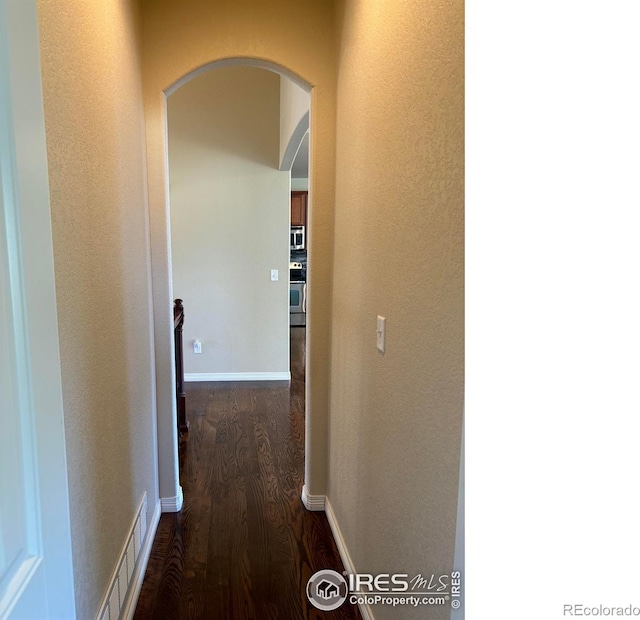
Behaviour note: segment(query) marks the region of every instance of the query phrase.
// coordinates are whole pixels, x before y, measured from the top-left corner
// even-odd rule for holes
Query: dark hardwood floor
[[[304,470],[304,379],[305,329],[291,328],[292,383],[187,383],[187,413],[191,429],[181,448],[181,482],[184,494],[184,505],[180,514],[162,514],[135,614],[135,620],[210,619],[360,619],[358,609],[347,602],[337,610],[328,613],[317,610],[308,602],[305,591],[307,580],[317,570],[330,568],[342,573],[343,569],[325,514],[306,511],[300,500]]]

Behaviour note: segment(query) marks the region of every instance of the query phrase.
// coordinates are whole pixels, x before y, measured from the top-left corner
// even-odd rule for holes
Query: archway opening
[[[185,377],[188,381],[287,380],[290,372],[289,347],[289,288],[291,168],[303,140],[309,131],[310,86],[282,67],[262,60],[234,58],[214,62],[193,71],[165,90],[166,130],[165,166],[169,183],[167,203],[168,243],[170,273],[169,296],[184,298],[187,318],[184,334]],[[275,79],[279,82],[277,150],[273,149],[273,126],[265,128],[255,104],[260,95],[251,85],[248,69],[266,74],[260,81],[271,105]],[[213,150],[207,143],[207,131],[197,130],[197,120],[206,120],[206,114],[223,138]],[[228,105],[229,116],[221,118],[214,102],[216,98]],[[241,138],[229,131],[233,124],[241,129]],[[311,199],[307,201],[305,217],[310,220]],[[235,97],[244,90],[246,97],[242,103]],[[175,103],[182,99],[182,109],[177,113]],[[181,128],[181,136],[174,131],[176,122]],[[194,96],[202,98],[199,105],[194,105]],[[305,336],[305,356],[310,355]],[[242,208],[246,202],[254,206],[249,209]],[[225,78],[208,80],[209,75]],[[275,269],[277,281],[270,275]],[[179,459],[175,451],[176,471]],[[207,217],[193,217],[196,212]]]

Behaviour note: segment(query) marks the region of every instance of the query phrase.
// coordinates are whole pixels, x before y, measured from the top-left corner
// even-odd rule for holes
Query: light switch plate
[[[272,269],[271,272],[271,281],[278,281],[279,279],[279,274],[277,269]]]

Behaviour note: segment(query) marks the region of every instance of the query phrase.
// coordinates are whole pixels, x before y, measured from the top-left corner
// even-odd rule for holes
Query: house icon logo
[[[317,594],[321,599],[328,600],[339,595],[339,587],[335,584],[323,579],[317,586]]]
[[[343,604],[347,597],[348,590],[346,581],[343,576],[332,570],[327,569],[316,572],[308,581],[306,590],[309,601],[317,608],[324,611],[328,611],[335,610]]]

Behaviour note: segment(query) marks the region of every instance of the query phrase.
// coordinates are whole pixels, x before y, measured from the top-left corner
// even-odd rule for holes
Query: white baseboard
[[[101,620],[130,620],[134,614],[160,516],[160,501],[156,505],[150,522],[147,526],[147,495],[145,491],[140,502],[120,555],[106,595],[102,602],[97,618]]]
[[[133,574],[130,585],[130,592],[122,608],[122,620],[131,620],[134,616],[139,596],[142,586],[153,543],[161,514],[161,506],[159,500],[155,507],[143,546],[141,548],[139,561]]]
[[[309,495],[306,485],[303,485],[301,497],[303,504],[308,511],[325,511],[339,554],[345,569],[349,573],[355,574],[357,572],[347,548],[345,541],[328,498],[324,495]],[[362,603],[359,607],[363,620],[376,620],[370,605]]]
[[[325,498],[325,511],[339,554],[345,569],[348,573],[356,574],[357,572],[347,548],[345,541],[328,498]],[[359,607],[363,620],[375,620],[373,611],[370,605],[362,603]]]
[[[326,496],[322,495],[311,495],[308,493],[306,485],[303,485],[301,497],[303,504],[307,510],[312,511],[325,511],[325,502]]]
[[[185,373],[184,378],[186,382],[200,382],[213,381],[217,382],[224,381],[291,381],[291,372],[251,372],[249,373]]]
[[[182,488],[180,485],[178,488],[178,495],[173,497],[161,498],[160,502],[161,504],[161,513],[169,513],[178,512],[182,509],[183,501],[183,495]]]

